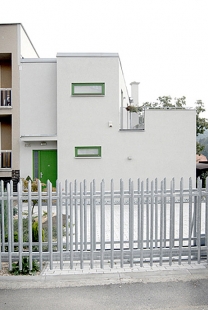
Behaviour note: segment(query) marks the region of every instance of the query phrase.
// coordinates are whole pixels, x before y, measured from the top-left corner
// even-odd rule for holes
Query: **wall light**
[[[47,144],[47,142],[44,142],[44,141],[39,144],[42,146],[46,146]]]

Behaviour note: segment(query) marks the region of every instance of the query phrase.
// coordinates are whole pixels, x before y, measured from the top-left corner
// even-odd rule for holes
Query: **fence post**
[[[188,243],[188,250],[189,248],[188,255],[188,264],[191,264],[191,243],[192,227],[192,199],[193,201],[192,196],[193,189],[192,186],[192,180],[190,177],[189,182],[189,228],[188,232],[189,230]]]
[[[133,181],[130,182],[129,195],[129,241],[130,259],[130,267],[133,267],[133,253],[134,235],[134,190]]]
[[[14,227],[13,212],[13,199],[12,201],[13,193],[13,182],[14,181],[10,180],[10,201],[11,217],[11,251],[14,252]]]
[[[164,207],[164,213],[163,218],[164,222],[163,226],[164,242],[164,248],[166,248],[166,243],[167,233],[167,229],[166,225],[167,221],[167,209],[166,200],[167,202],[166,194],[167,188],[166,179],[165,177],[163,182],[164,186],[164,195],[163,199]]]
[[[153,234],[154,228],[153,230],[154,224],[154,184],[152,180],[151,185],[151,208],[150,212],[151,210],[150,217],[150,266],[154,265],[153,264]]]
[[[22,261],[23,243],[23,231],[22,214],[22,182],[19,182],[17,185],[18,203],[18,241],[19,259],[19,270],[22,270]]]
[[[69,223],[69,201],[68,194],[69,196],[68,191],[68,180],[65,180],[65,204],[66,220],[66,251],[69,251],[69,233],[70,235],[69,228],[70,226],[68,225],[74,225],[72,224],[71,223],[71,219]]]
[[[86,198],[87,192],[87,183],[86,178],[83,183],[83,200],[84,216],[84,250],[87,251],[87,196]]]
[[[146,248],[149,249],[149,180],[147,177],[146,182]]]
[[[59,195],[57,200],[59,201],[57,205],[58,205],[58,209],[57,218],[59,224],[57,225],[58,239],[59,245],[58,245],[60,256],[60,268],[62,271],[63,267],[63,223],[62,206],[62,201],[63,203],[62,194],[62,184],[60,181],[58,185],[59,187]],[[67,224],[67,217],[66,219],[66,226]]]
[[[42,241],[43,243],[42,234],[42,188],[40,180],[38,180],[38,240],[39,258],[39,264],[41,271],[42,269]]]
[[[161,181],[161,195],[160,212],[160,266],[162,266],[163,256],[163,242],[164,234],[163,236],[164,232],[164,222],[163,218],[164,212],[164,181]]]
[[[95,236],[94,231],[94,206],[93,189],[93,184],[91,181],[90,186],[90,266],[92,270],[94,266],[94,259],[93,255],[94,249],[94,240]]]
[[[83,185],[81,181],[80,183],[80,193],[79,197],[80,203],[80,268],[83,269],[83,249],[84,237],[83,239],[84,231],[84,214],[83,210],[84,206],[83,201]]]
[[[205,200],[206,198],[205,203],[206,201],[205,206],[205,242],[206,248],[207,254],[206,252],[207,260],[207,264],[208,262],[208,176],[206,179],[206,196]]]
[[[174,245],[174,191],[173,178],[170,183],[170,226],[169,230],[170,228],[169,247],[169,264],[171,267],[172,263],[172,252]]]
[[[32,270],[32,243],[33,245],[32,236],[32,195],[31,184],[31,180],[29,180],[28,185],[28,226],[29,242],[29,269]]]
[[[100,266],[103,270],[104,266],[104,260],[105,242],[105,204],[104,200],[105,190],[105,184],[103,179],[101,183],[100,201],[100,224],[101,222],[100,231],[100,239],[101,255]]]
[[[158,246],[158,180],[156,177],[155,182],[155,248],[159,247]]]
[[[198,259],[197,258],[198,264],[200,264],[201,256],[201,211],[202,193],[202,180],[198,178],[198,182],[197,186],[198,190],[198,201],[197,205],[196,220],[196,237],[197,243],[196,241],[197,249],[198,255],[197,253]]]
[[[112,178],[111,180],[111,268],[113,268],[114,264],[114,183]]]
[[[4,183],[2,179],[1,182],[1,221],[0,225],[1,233],[1,238],[2,252],[6,251],[5,250],[5,236],[6,226],[8,225],[7,220],[8,222],[8,211],[7,213],[6,203],[4,188]],[[6,215],[7,214],[7,219],[6,216]],[[6,220],[5,222],[5,218]]]
[[[137,184],[138,201],[137,202],[137,217],[138,215],[137,223],[138,227],[137,225],[137,235],[138,233],[137,240],[137,245],[138,249],[140,249],[140,245],[141,233],[141,196],[140,183],[140,179],[138,179]]]
[[[141,185],[141,231],[140,248],[140,267],[143,267],[143,254],[144,242],[143,238],[144,240],[143,234],[144,236],[143,232],[144,226],[144,183],[142,180]]]
[[[8,248],[9,264],[9,269],[11,272],[12,268],[12,252],[11,254],[12,248],[12,226],[11,228],[12,223],[11,216],[12,218],[11,211],[11,197],[10,192],[11,186],[8,182],[7,185],[7,204],[8,220]]]
[[[96,211],[97,213],[96,206],[96,185],[95,180],[94,178],[92,185],[93,183],[93,228],[94,242],[93,249],[96,250],[96,239],[97,241],[96,234]]]
[[[50,269],[51,271],[53,268],[53,253],[52,236],[52,185],[48,179],[47,181],[47,190],[48,200],[47,205],[48,223],[48,249],[49,253]]]
[[[74,215],[73,209],[74,211],[73,204],[73,189],[71,181],[70,183],[69,193],[70,197],[70,203],[69,201],[70,205],[70,269],[73,269],[73,247],[74,249],[73,244],[73,230],[74,222],[73,224],[74,218],[73,213]]]
[[[78,251],[78,206],[77,199],[78,201],[77,194],[77,180],[75,180],[74,183],[74,200],[75,198],[74,206],[75,210],[74,214],[75,218],[75,250]]]
[[[124,248],[124,188],[123,181],[121,178],[120,183],[120,264],[121,268],[123,268],[123,264]]]

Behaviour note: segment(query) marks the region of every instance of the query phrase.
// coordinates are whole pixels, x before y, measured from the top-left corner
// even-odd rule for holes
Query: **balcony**
[[[121,108],[120,113],[120,128],[121,132],[123,130],[140,131],[144,131],[145,127],[145,111],[143,110],[136,112],[131,112],[126,110],[126,108]]]
[[[0,169],[11,169],[12,167],[12,162],[11,164],[12,156],[12,151],[10,150],[0,150]]]
[[[11,88],[0,88],[0,108],[5,107],[11,107]]]

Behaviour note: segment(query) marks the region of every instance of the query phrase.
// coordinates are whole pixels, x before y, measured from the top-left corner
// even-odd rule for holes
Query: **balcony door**
[[[51,180],[50,181],[54,187],[56,186],[57,172],[57,150],[34,150],[33,153],[33,176],[34,178],[38,178],[43,183],[47,183],[47,180]]]

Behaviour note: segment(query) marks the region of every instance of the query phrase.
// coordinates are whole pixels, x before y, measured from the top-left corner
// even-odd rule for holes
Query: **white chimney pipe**
[[[139,106],[139,86],[137,86],[141,83],[139,82],[134,82],[136,81],[130,83],[131,87],[131,97],[133,100],[133,105],[136,106],[136,105]]]

